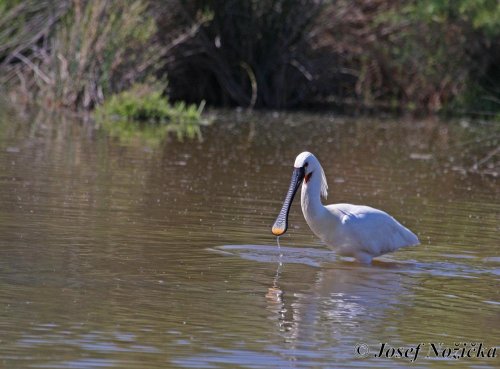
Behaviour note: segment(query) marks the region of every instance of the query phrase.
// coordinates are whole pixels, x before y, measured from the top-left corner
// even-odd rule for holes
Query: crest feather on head
[[[328,195],[328,185],[327,183],[325,174],[323,169],[320,164],[321,174],[321,188],[320,192],[322,197],[326,200]]]

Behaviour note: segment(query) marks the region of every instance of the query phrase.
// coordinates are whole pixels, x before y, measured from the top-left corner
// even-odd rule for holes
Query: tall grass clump
[[[144,141],[150,142],[162,138],[170,132],[176,133],[179,139],[196,137],[201,138],[200,126],[210,123],[202,114],[205,103],[188,105],[183,102],[170,103],[168,99],[163,92],[164,86],[157,82],[148,84],[135,84],[129,89],[112,96],[96,109],[94,113],[95,120],[113,135],[128,142],[131,138],[141,137]]]
[[[104,101],[105,97],[130,86],[135,82],[143,80],[147,75],[154,75],[158,68],[163,48],[155,41],[156,29],[154,18],[149,15],[148,3],[142,0],[123,1],[119,0],[103,0],[97,1],[75,0],[39,1],[27,0],[16,4],[12,1],[8,10],[0,18],[0,39],[2,43],[0,50],[2,81],[17,96],[50,108],[90,109]]]
[[[129,89],[121,92],[112,96],[102,105],[95,110],[95,115],[98,121],[109,120],[123,120],[162,124],[196,124],[203,121],[202,113],[205,103],[197,104],[186,104],[183,102],[178,102],[171,104],[163,92],[164,87],[158,83],[152,84],[135,84]]]

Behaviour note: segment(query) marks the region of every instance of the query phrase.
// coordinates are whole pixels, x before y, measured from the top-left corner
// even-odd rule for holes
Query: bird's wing
[[[348,208],[341,208],[343,215],[341,219],[343,224],[349,237],[361,250],[365,251],[374,256],[384,254],[395,250],[402,247],[415,245],[419,243],[418,238],[409,230],[398,222],[390,215],[380,210],[364,206],[356,206],[352,205]]]

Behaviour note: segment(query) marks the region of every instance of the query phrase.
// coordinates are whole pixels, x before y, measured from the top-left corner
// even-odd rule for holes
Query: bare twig
[[[32,62],[27,58],[21,54],[13,54],[13,58],[17,58],[18,59],[28,66],[32,71],[46,83],[50,85],[54,85],[54,81],[47,76],[46,74],[41,71],[39,67]]]
[[[492,150],[485,156],[483,158],[472,165],[469,170],[472,171],[477,171],[479,168],[481,166],[487,162],[491,159],[496,155],[500,153],[500,146],[499,146]]]

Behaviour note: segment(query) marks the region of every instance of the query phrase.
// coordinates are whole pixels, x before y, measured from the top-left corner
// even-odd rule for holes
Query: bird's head
[[[294,164],[294,168],[297,169],[303,168],[304,175],[303,179],[306,184],[311,178],[313,174],[320,166],[318,159],[311,153],[306,151],[307,152],[303,152],[296,157]]]
[[[325,198],[327,194],[327,188],[325,176],[322,168],[317,158],[311,152],[303,152],[296,157],[290,185],[281,210],[272,228],[272,233],[278,237],[286,232],[288,225],[288,215],[294,197],[298,189],[303,181],[306,185],[314,176],[319,178],[321,186],[321,193]]]

